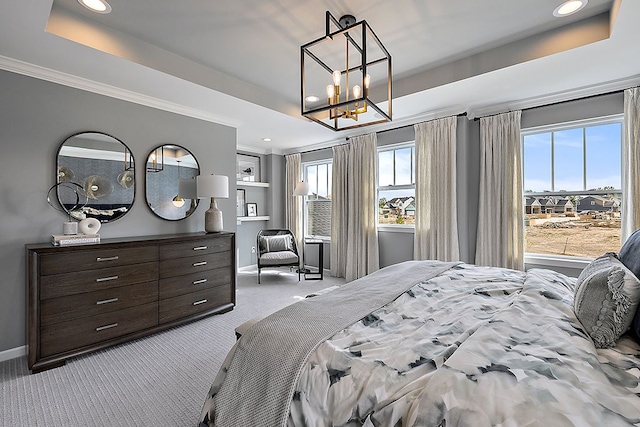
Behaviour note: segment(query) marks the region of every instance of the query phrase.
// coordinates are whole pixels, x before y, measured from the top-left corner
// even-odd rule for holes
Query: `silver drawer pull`
[[[118,298],[113,298],[109,299],[98,301],[97,300],[96,305],[100,305],[105,304],[116,302],[118,301]]]
[[[114,261],[119,259],[119,257],[117,256],[114,256],[110,257],[97,257],[96,260],[97,262]]]
[[[201,284],[207,282],[207,279],[199,279],[201,280],[192,281],[193,285],[196,285]]]
[[[193,303],[193,306],[196,306],[207,302],[208,300],[206,299],[202,299],[204,300],[197,301]]]
[[[96,328],[96,330],[97,332],[108,329],[113,328],[118,326],[118,323],[115,323],[111,324],[103,326]]]
[[[206,246],[200,246],[198,247],[194,247],[193,250],[196,251],[201,250],[205,250],[209,248]]]
[[[113,276],[111,276],[102,278],[98,278],[97,277],[96,282],[102,282],[114,280],[118,279],[120,277],[117,275]]]
[[[192,264],[194,267],[207,265],[207,262],[205,261],[201,261],[203,262],[197,262]]]

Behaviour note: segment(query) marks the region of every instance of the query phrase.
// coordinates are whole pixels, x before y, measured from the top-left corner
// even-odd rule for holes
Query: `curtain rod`
[[[331,146],[320,148],[298,152],[301,154],[305,154],[323,150],[331,149],[334,147],[349,144],[348,143],[336,144]],[[394,128],[384,129],[375,133],[381,133],[398,130],[414,126],[414,124],[408,124],[410,125],[405,125]],[[467,116],[467,112],[462,112],[454,116],[458,117],[462,117]],[[344,137],[348,142],[351,137],[350,136]]]
[[[580,101],[595,98],[606,96],[614,94],[623,93],[624,89],[620,90],[616,90],[598,94],[595,94],[568,100],[552,102],[552,103],[535,106],[521,109],[523,111],[528,111],[541,108],[568,103],[576,101]],[[495,113],[480,117],[476,117],[472,120],[477,121],[482,118],[497,115],[503,113]],[[516,110],[508,110],[508,112],[514,111]]]

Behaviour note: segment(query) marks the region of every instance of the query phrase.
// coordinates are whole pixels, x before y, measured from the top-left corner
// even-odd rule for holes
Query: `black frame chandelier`
[[[303,116],[335,131],[350,129],[391,121],[392,117],[392,57],[365,20],[357,22],[353,15],[345,15],[338,20],[327,10],[326,15],[326,32],[325,36],[301,46],[301,112]]]

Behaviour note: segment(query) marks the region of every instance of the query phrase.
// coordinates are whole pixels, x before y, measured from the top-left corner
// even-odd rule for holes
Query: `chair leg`
[[[260,276],[261,270],[259,266],[258,267],[258,284],[262,283],[260,281]]]

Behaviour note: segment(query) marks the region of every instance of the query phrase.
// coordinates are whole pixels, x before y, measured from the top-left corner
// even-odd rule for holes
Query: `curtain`
[[[293,232],[296,239],[298,250],[300,250],[303,236],[302,222],[301,217],[302,213],[301,209],[303,205],[302,197],[298,197],[292,196],[297,183],[302,180],[301,157],[300,153],[293,154],[285,155],[285,227]]]
[[[347,239],[348,213],[346,207],[348,199],[347,186],[349,145],[340,145],[333,147],[332,174],[332,205],[330,259],[331,275],[337,277],[346,277]]]
[[[621,239],[623,243],[636,229],[640,228],[640,184],[637,179],[640,179],[640,88],[636,87],[625,90],[624,95],[624,132],[622,156],[623,157],[622,202]]]
[[[522,166],[520,132],[521,110],[480,119],[481,145],[480,159],[481,163],[478,227],[475,264],[524,270],[524,224]]]
[[[331,269],[332,275],[346,278],[349,282],[379,269],[379,257],[378,238],[376,224],[377,206],[375,181],[376,177],[377,135],[372,134],[351,138],[350,143],[342,146],[334,147],[332,187],[332,222]]]
[[[414,125],[415,133],[416,164],[415,189],[416,209],[414,247],[414,259],[419,260],[434,259],[444,261],[459,261],[459,251],[457,217],[456,188],[456,139],[457,117],[453,116]]]

